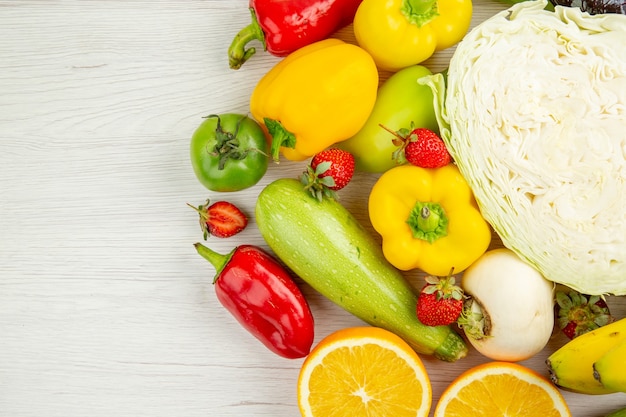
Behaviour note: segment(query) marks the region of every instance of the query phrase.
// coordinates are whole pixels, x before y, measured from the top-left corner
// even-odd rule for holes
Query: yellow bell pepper
[[[411,165],[405,165],[394,167],[383,174],[374,185],[370,193],[368,205],[370,219],[374,228],[382,237],[383,252],[388,261],[398,269],[407,271],[418,268],[430,275],[447,276],[454,267],[454,273],[462,272],[487,250],[491,241],[491,229],[481,214],[468,184],[453,163],[436,169],[426,169]]]
[[[250,99],[251,114],[264,128],[272,143],[272,156],[278,161],[281,151],[287,159],[297,161],[303,160],[336,143],[347,139],[357,133],[367,120],[376,100],[379,79],[378,70],[371,56],[359,46],[331,38],[308,45],[290,54],[271,69],[257,84]]]
[[[469,30],[473,9],[472,0],[363,0],[356,12],[353,27],[358,44],[372,55],[377,65],[381,69],[395,72],[403,68],[420,63],[432,56],[434,52],[448,48],[459,42]]]

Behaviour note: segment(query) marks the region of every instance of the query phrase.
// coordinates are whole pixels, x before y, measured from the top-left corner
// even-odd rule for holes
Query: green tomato
[[[415,65],[401,70],[390,76],[380,87],[374,107],[369,117],[362,128],[354,136],[336,145],[354,155],[357,170],[368,172],[381,173],[397,165],[392,153],[399,148],[393,143],[394,135],[384,128],[397,132],[402,129],[412,130],[412,126],[416,128],[427,128],[439,133],[434,107],[432,90],[428,86],[419,84],[418,79],[432,74],[430,70],[420,65]]]
[[[238,191],[255,185],[264,175],[268,169],[269,155],[269,145],[262,129],[256,121],[245,115],[232,113],[218,115],[210,115],[200,125],[194,133],[191,140],[190,151],[191,163],[196,176],[200,182],[209,190],[223,192]]]

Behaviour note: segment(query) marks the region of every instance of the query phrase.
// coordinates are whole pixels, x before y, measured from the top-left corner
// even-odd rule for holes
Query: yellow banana
[[[573,339],[549,356],[546,363],[550,372],[550,377],[554,384],[562,388],[579,393],[590,394],[606,394],[618,392],[614,389],[610,389],[599,382],[594,376],[593,364],[597,361],[609,350],[626,339],[626,317],[581,335]]]
[[[606,388],[621,392],[626,392],[626,341],[625,341],[618,344],[608,351],[593,364],[594,373],[594,377]]]

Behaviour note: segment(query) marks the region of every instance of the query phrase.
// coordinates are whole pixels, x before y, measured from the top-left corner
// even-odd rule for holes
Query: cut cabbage
[[[587,294],[626,294],[626,15],[589,15],[576,8],[555,7],[555,12],[544,10],[547,1],[522,2],[492,17],[471,30],[457,46],[449,66],[446,82],[441,73],[419,80],[433,87],[441,134],[462,173],[469,183],[484,216],[501,238],[504,245],[538,269],[546,279],[563,284]]]

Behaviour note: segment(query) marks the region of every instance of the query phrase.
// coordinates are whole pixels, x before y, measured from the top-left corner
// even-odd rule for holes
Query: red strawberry
[[[440,278],[432,276],[426,277],[426,284],[422,289],[418,297],[417,308],[417,318],[424,324],[430,326],[448,325],[457,321],[462,311],[464,302],[463,291],[459,286],[455,285],[455,279],[451,274],[447,277]]]
[[[231,203],[226,201],[218,201],[212,204],[207,200],[205,204],[195,207],[187,204],[199,213],[201,229],[202,229],[205,241],[210,234],[219,238],[225,238],[233,236],[245,229],[248,223],[248,219],[242,211],[238,207]]]
[[[408,162],[413,165],[425,168],[438,168],[446,165],[451,162],[451,157],[442,139],[434,132],[425,128],[420,128],[402,129],[396,132],[382,126],[385,129],[394,135],[393,143],[399,148],[393,153],[393,159],[401,164]]]
[[[585,333],[610,323],[614,320],[605,301],[598,296],[591,296],[585,295],[573,290],[566,292],[560,290],[556,292],[556,298],[557,322],[559,327],[568,338],[572,339]]]
[[[419,128],[412,131],[410,135],[410,140],[405,149],[405,156],[408,162],[414,165],[425,168],[438,168],[446,165],[451,162],[451,157],[442,139],[433,131],[423,128]]]
[[[312,195],[321,200],[325,196],[332,198],[336,197],[334,192],[342,189],[350,182],[353,176],[355,167],[355,160],[353,155],[349,152],[336,148],[332,148],[320,152],[314,155],[306,171],[301,177],[301,181],[312,194]]]

